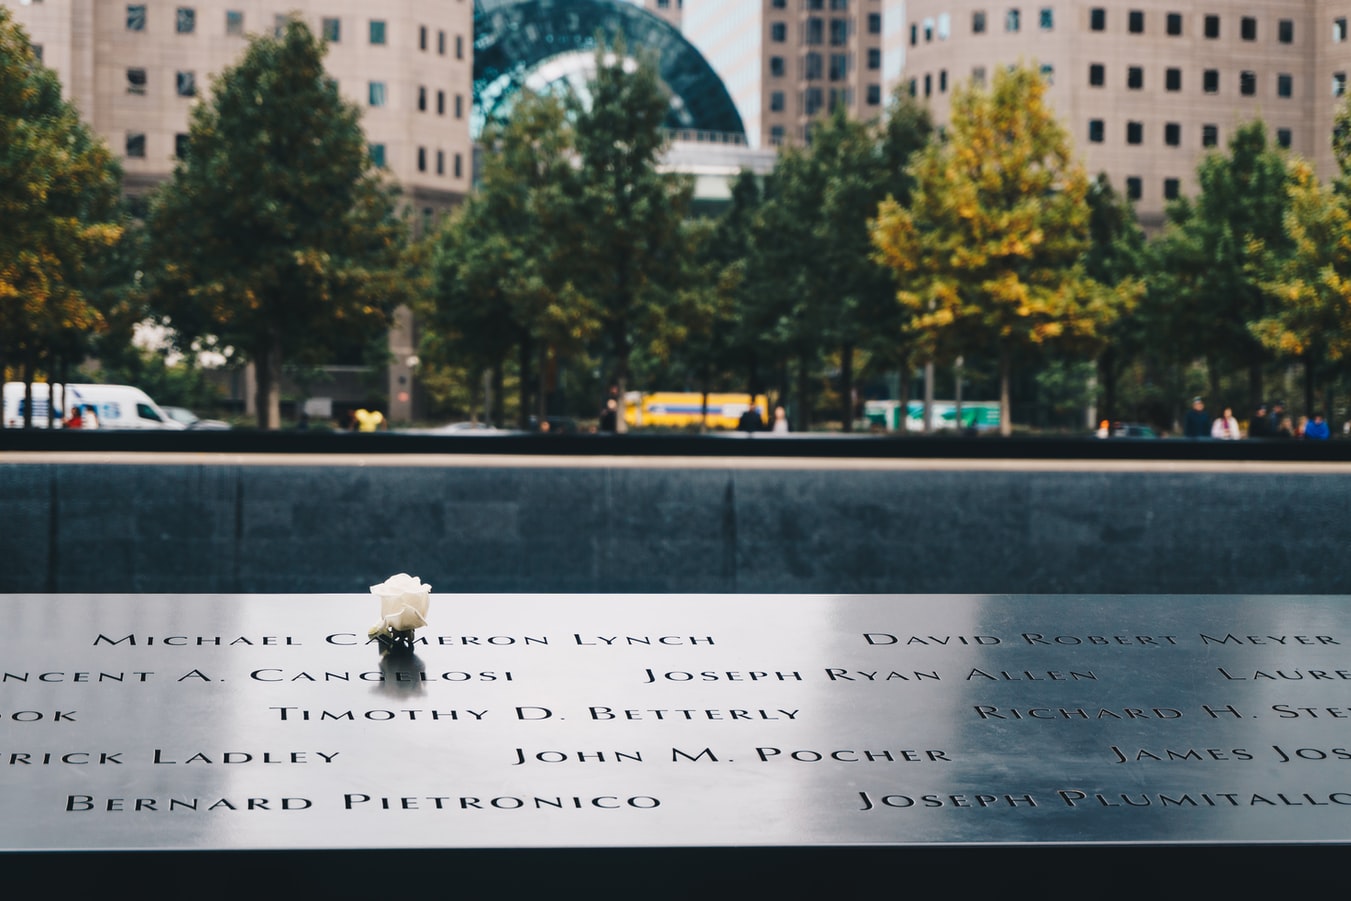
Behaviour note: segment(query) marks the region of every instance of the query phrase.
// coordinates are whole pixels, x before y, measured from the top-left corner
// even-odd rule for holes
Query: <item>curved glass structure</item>
[[[666,123],[670,129],[719,132],[744,138],[743,122],[725,86],[703,57],[674,27],[636,6],[617,0],[475,0],[474,37],[474,103],[476,126],[506,113],[515,93],[525,85],[541,90],[549,84],[576,79],[592,62],[598,33],[607,42],[621,36],[628,48],[653,54],[661,78],[673,95]]]

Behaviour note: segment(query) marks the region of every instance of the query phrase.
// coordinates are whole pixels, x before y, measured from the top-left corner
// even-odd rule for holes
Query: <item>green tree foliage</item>
[[[102,317],[90,298],[96,289],[100,264],[124,232],[119,213],[120,170],[107,148],[79,119],[76,109],[62,99],[59,80],[37,60],[25,33],[12,21],[12,13],[0,6],[0,373],[13,364],[27,382],[40,368],[53,375],[71,361],[78,361],[87,349],[89,336],[104,327]]]
[[[472,372],[490,371],[499,400],[507,359],[515,350],[519,355],[522,426],[530,413],[531,370],[536,356],[578,349],[598,328],[593,304],[573,286],[579,265],[574,243],[584,224],[576,218],[573,134],[562,102],[552,96],[525,94],[516,103],[510,120],[486,128],[482,142],[486,149],[481,184],[437,237],[433,258],[432,327],[424,336],[422,351],[435,361],[464,366]],[[500,411],[488,411],[489,418],[500,423]]]
[[[991,91],[968,85],[954,93],[948,139],[922,151],[914,167],[916,183],[910,207],[888,200],[873,225],[873,236],[881,259],[898,273],[903,288],[896,295],[917,330],[929,334],[936,346],[971,355],[995,347],[1000,362],[1001,430],[1009,434],[1009,382],[1014,353],[1056,342],[1095,347],[1132,298],[1099,285],[1085,274],[1082,256],[1089,247],[1088,178],[1073,157],[1068,137],[1045,102],[1045,84],[1036,71],[1025,67],[996,73]]]
[[[927,144],[932,129],[926,112],[907,96],[898,96],[887,118],[878,124],[849,120],[842,106],[813,129],[809,147],[784,149],[769,180],[768,199],[759,215],[753,266],[759,308],[751,317],[766,323],[766,341],[797,361],[797,429],[807,428],[809,378],[813,366],[828,348],[838,353],[840,376],[841,420],[846,431],[853,425],[854,365],[858,351],[882,361],[899,362],[902,326],[891,272],[874,261],[869,221],[888,195],[906,204],[912,183],[906,168],[911,155]]]
[[[1107,327],[1103,344],[1097,363],[1097,377],[1102,399],[1100,415],[1108,419],[1118,419],[1117,386],[1126,367],[1142,354],[1147,353],[1159,337],[1153,309],[1143,291],[1143,279],[1147,266],[1145,237],[1135,218],[1130,202],[1116,193],[1105,174],[1099,174],[1088,190],[1090,244],[1084,259],[1084,273],[1097,283],[1140,295],[1140,302],[1131,315],[1120,317]]]
[[[637,62],[627,57],[622,40],[610,48],[600,45],[595,55],[595,71],[585,96],[570,96],[578,159],[574,244],[570,256],[578,265],[578,287],[597,307],[615,384],[623,394],[629,379],[632,353],[640,333],[649,342],[662,340],[662,325],[669,320],[675,294],[688,271],[682,257],[690,245],[681,228],[689,213],[692,185],[688,179],[663,173],[657,168],[667,140],[662,129],[671,99],[650,59]]]
[[[1248,408],[1254,408],[1262,399],[1263,365],[1272,358],[1269,349],[1249,330],[1249,324],[1267,317],[1268,296],[1261,283],[1291,248],[1284,220],[1289,206],[1289,175],[1284,154],[1267,145],[1266,128],[1260,120],[1241,125],[1231,140],[1227,154],[1211,153],[1198,166],[1199,194],[1192,200],[1182,199],[1169,206],[1167,230],[1154,246],[1156,260],[1150,288],[1170,298],[1171,322],[1168,329],[1184,357],[1183,361],[1205,356],[1214,386],[1225,369],[1248,370]]]
[[[1309,164],[1300,161],[1291,167],[1290,201],[1284,224],[1290,241],[1289,251],[1278,263],[1271,280],[1263,284],[1273,302],[1266,315],[1250,323],[1250,331],[1261,344],[1279,356],[1304,360],[1310,376],[1324,361],[1343,371],[1351,360],[1351,198],[1334,188],[1320,185]],[[1311,407],[1312,397],[1307,397],[1305,405]]]
[[[177,162],[172,179],[154,198],[148,219],[148,269],[151,302],[184,342],[205,341],[234,349],[257,368],[259,426],[279,428],[279,379],[283,362],[319,363],[337,346],[358,344],[385,329],[406,288],[401,263],[406,229],[395,213],[394,194],[371,164],[356,107],[340,98],[336,84],[323,69],[324,48],[302,21],[291,19],[279,38],[255,37],[240,63],[221,74],[213,83],[209,99],[193,107],[186,158]]]

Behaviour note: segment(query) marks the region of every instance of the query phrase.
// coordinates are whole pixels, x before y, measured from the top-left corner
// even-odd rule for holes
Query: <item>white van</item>
[[[61,427],[60,418],[77,404],[84,410],[92,409],[97,419],[99,428],[183,430],[184,426],[170,418],[148,395],[134,386],[94,384],[66,384],[63,393],[58,387],[54,415],[57,419],[57,427]],[[4,386],[3,424],[5,428],[21,428],[23,424],[24,383],[8,382]],[[45,383],[32,383],[33,411],[32,423],[35,428],[47,428],[51,387]]]

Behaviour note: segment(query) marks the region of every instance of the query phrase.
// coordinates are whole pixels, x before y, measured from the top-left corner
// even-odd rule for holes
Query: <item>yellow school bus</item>
[[[628,392],[625,398],[624,417],[629,426],[634,428],[651,427],[698,427],[704,420],[705,396],[699,392]],[[758,411],[762,422],[768,427],[768,401],[764,394],[753,397],[745,393],[709,393],[707,397],[707,425],[711,428],[736,429],[744,412],[753,404]]]

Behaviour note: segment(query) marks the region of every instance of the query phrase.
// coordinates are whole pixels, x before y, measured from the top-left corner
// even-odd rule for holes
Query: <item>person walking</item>
[[[1327,422],[1321,413],[1315,413],[1312,419],[1306,426],[1304,432],[1304,437],[1309,440],[1328,440],[1330,437],[1330,430]]]

